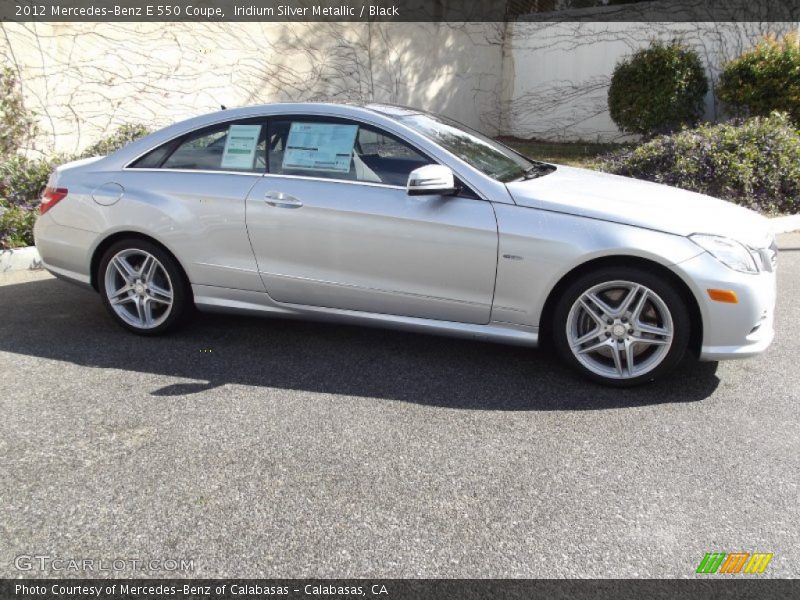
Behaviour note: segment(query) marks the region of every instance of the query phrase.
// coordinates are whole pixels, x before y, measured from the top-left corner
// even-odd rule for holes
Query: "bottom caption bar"
[[[390,579],[382,580],[360,579],[347,580],[287,579],[264,580],[202,579],[170,579],[160,580],[126,579],[0,579],[0,598],[49,600],[128,599],[168,600],[207,599],[324,598],[328,599],[385,598],[394,600],[421,599],[450,600],[534,598],[579,600],[585,598],[633,599],[756,598],[768,600],[800,597],[800,580],[751,579],[747,580],[722,579],[646,580],[524,580]]]

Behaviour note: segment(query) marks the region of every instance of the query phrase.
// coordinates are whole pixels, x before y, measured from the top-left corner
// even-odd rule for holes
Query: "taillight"
[[[40,210],[40,214],[44,214],[60,201],[67,196],[68,192],[67,188],[55,188],[47,186],[42,195],[42,200],[39,208]]]

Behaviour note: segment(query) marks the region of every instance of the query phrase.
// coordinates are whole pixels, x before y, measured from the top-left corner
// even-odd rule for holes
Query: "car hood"
[[[627,224],[684,236],[701,233],[730,237],[752,247],[765,247],[769,245],[772,235],[768,219],[751,210],[715,198],[665,185],[583,169],[559,166],[552,173],[530,180],[508,183],[507,188],[517,205],[571,214]]]

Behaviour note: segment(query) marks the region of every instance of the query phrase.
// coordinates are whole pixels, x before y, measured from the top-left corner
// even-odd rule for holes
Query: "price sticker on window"
[[[345,173],[350,171],[354,145],[359,126],[345,124],[292,122],[284,154],[282,166],[284,170],[307,170],[337,172]]]
[[[229,129],[222,157],[221,168],[230,169],[243,169],[248,170],[253,168],[256,151],[261,131],[261,125],[231,125]]]

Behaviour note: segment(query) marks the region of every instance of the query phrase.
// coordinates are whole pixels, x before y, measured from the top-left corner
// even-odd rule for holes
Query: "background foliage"
[[[738,116],[764,116],[776,110],[788,113],[796,124],[800,124],[800,35],[795,32],[786,35],[781,42],[773,36],[766,38],[754,48],[726,64],[723,69],[717,89],[717,96],[731,112]]]
[[[51,173],[57,166],[77,159],[91,156],[106,155],[149,133],[149,129],[141,124],[125,124],[78,155],[73,156],[59,155],[45,159],[32,159],[18,153],[19,145],[0,157],[0,249],[6,249],[33,245],[33,227],[38,211],[41,193]]]
[[[38,212],[37,210],[31,209],[27,209],[15,206],[9,206],[0,215],[0,249],[4,249],[24,247],[33,245],[33,228]]]
[[[611,154],[600,165],[603,170],[613,173],[662,183],[728,200],[753,209],[769,213],[783,212],[794,213],[800,212],[800,134],[786,113],[774,113],[769,116],[718,124],[705,124],[693,130],[684,130],[676,134],[660,136],[633,149]]]
[[[4,157],[15,152],[24,145],[35,132],[34,117],[25,109],[14,71],[6,66],[0,70],[0,158]]]
[[[696,125],[703,113],[704,98],[708,90],[708,82],[700,58],[696,52],[687,48],[676,40],[666,44],[653,41],[648,48],[637,51],[629,58],[617,64],[613,73],[608,94],[608,105],[611,118],[622,131],[648,136],[671,132],[685,125]]]
[[[146,125],[138,123],[132,123],[130,124],[124,124],[109,135],[84,150],[77,158],[97,156],[105,156],[123,147],[133,141],[149,134],[151,131]]]
[[[0,162],[0,197],[5,199],[8,204],[22,208],[34,208],[38,205],[40,192],[45,185],[50,174],[60,162],[58,157],[51,160],[30,159],[20,154],[11,154]]]

